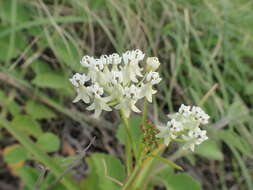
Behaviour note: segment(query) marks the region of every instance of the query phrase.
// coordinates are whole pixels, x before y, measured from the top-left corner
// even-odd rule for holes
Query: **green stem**
[[[145,125],[147,118],[147,107],[148,103],[146,97],[144,100],[143,111],[142,120],[142,124]]]
[[[144,160],[141,164],[142,165],[136,165],[133,171],[126,181],[121,189],[122,190],[132,190],[141,189],[140,186],[144,183],[144,179],[145,181],[147,175],[150,170],[152,164],[155,159],[155,157],[148,157],[148,158]],[[165,148],[165,145],[163,144],[161,144],[158,148],[151,153],[151,155],[157,155],[161,153]]]
[[[130,189],[130,187],[136,176],[137,175],[140,168],[140,167],[136,165],[133,171],[129,177],[126,182],[122,187],[121,190],[125,190]]]
[[[130,129],[128,120],[123,111],[122,109],[121,111],[121,116],[123,120],[125,129],[127,134],[126,151],[126,159],[127,171],[127,175],[129,176],[132,170],[132,160],[131,145],[132,143],[130,142],[133,142]]]
[[[142,123],[142,124],[145,128],[146,125],[147,115],[147,110],[148,102],[146,98],[144,99],[143,108]],[[140,163],[143,158],[144,155],[145,157],[144,144],[142,143],[141,142],[139,150],[139,154],[137,156],[137,162]]]
[[[147,176],[155,159],[155,157],[148,157],[142,164],[140,168],[140,171],[136,177],[134,178],[133,187],[132,189],[134,190],[137,189],[142,189],[140,188]],[[164,144],[160,144],[158,148],[151,153],[151,155],[157,155],[161,153],[165,148],[165,145]]]
[[[36,160],[42,163],[48,168],[50,169],[50,170],[55,176],[56,177],[60,176],[63,172],[63,171],[58,164],[53,161],[50,157],[39,149],[30,139],[15,127],[13,126],[7,121],[4,118],[0,117],[0,124],[17,139],[29,152],[33,155]],[[62,183],[67,189],[72,190],[80,190],[79,186],[68,176],[64,176],[61,181]]]

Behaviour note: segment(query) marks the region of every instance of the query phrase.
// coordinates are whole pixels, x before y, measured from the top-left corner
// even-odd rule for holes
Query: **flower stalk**
[[[123,110],[121,110],[121,116],[123,120],[124,125],[126,133],[127,133],[127,136],[125,144],[126,148],[126,156],[125,161],[126,159],[127,172],[127,176],[129,176],[132,170],[132,151],[131,149],[133,140],[132,137],[130,129],[129,122],[125,115],[124,114]]]

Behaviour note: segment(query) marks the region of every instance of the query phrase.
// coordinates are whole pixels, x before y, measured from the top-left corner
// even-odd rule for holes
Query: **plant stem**
[[[136,165],[133,171],[124,184],[121,190],[130,190],[141,189],[140,187],[143,183],[144,180],[148,173],[155,158],[156,157],[148,157],[146,160],[145,159],[141,165]],[[151,153],[151,155],[155,155],[159,154],[164,150],[166,146],[164,144],[160,144],[158,148]]]
[[[143,182],[148,174],[149,171],[151,167],[153,162],[155,159],[155,157],[148,157],[142,164],[140,168],[140,171],[136,177],[134,178],[133,187],[132,189],[134,190],[135,189],[140,189],[140,187],[143,183]],[[161,153],[165,148],[166,146],[164,144],[160,144],[158,148],[151,153],[151,155],[157,155]]]
[[[128,190],[126,189],[130,188],[131,185],[134,180],[134,179],[138,173],[138,172],[140,168],[140,167],[136,165],[133,171],[129,177],[126,182],[122,187],[121,190]]]
[[[143,126],[146,127],[147,113],[147,109],[148,103],[146,98],[144,99],[143,108],[142,123]],[[137,155],[137,159],[136,157],[138,163],[140,163],[143,157],[144,154],[145,156],[144,145],[145,144],[141,143],[138,156]]]
[[[126,149],[126,159],[127,171],[127,175],[129,176],[132,170],[132,158],[131,145],[133,141],[131,134],[131,133],[128,120],[125,115],[122,109],[121,111],[121,116],[123,120],[125,129],[127,134]]]
[[[56,177],[60,176],[63,172],[63,171],[57,163],[51,159],[50,158],[49,156],[42,151],[25,135],[15,127],[11,125],[8,121],[1,117],[0,118],[0,124],[17,139],[27,150],[29,152],[33,155],[36,160],[42,163],[48,168],[50,169],[50,170],[55,176]],[[79,186],[68,176],[64,176],[61,181],[64,186],[69,190],[80,190]]]
[[[145,125],[147,117],[147,107],[148,103],[146,97],[144,100],[143,111],[142,120],[142,124]]]

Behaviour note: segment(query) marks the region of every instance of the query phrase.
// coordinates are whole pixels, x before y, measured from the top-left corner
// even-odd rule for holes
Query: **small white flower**
[[[132,57],[133,53],[132,52],[134,51],[126,51],[126,52],[122,54],[122,57],[124,64],[128,64],[130,59],[133,59],[133,55]]]
[[[84,85],[86,81],[87,82],[89,79],[89,77],[84,74],[82,74],[76,73],[76,75],[75,73],[71,79],[69,79],[72,84],[76,87],[79,87]]]
[[[120,102],[124,99],[124,95],[125,95],[124,89],[121,84],[118,83],[114,85],[108,89],[111,95],[112,99],[114,99],[118,101],[119,102]]]
[[[197,120],[201,123],[203,124],[207,124],[209,119],[209,117],[200,107],[194,106],[192,108],[192,112]]]
[[[105,55],[101,55],[100,58],[102,64],[107,65],[105,64],[110,64],[110,61],[109,56]]]
[[[111,61],[111,64],[116,64],[117,65],[121,63],[122,59],[122,57],[120,57],[117,53],[113,53],[113,54],[109,56]]]
[[[129,87],[126,87],[125,89],[125,93],[126,97],[131,99],[136,100],[140,98],[140,89],[134,85],[133,84]]]
[[[189,142],[187,143],[183,146],[183,149],[187,149],[190,148],[192,152],[193,151],[195,150],[195,145],[199,145],[200,144],[209,138],[207,137],[206,132],[207,131],[203,130],[199,129],[201,128],[197,128],[194,130],[189,131],[188,135],[186,136],[185,134],[183,137],[184,141],[185,140]]]
[[[108,111],[112,111],[112,110],[108,104],[107,104],[111,99],[111,97],[103,97],[96,95],[95,94],[94,100],[92,104],[85,109],[90,110],[95,110],[94,116],[97,118],[99,117],[102,111],[103,110]]]
[[[122,58],[123,56],[123,61],[125,65],[124,68],[124,84],[126,84],[130,81],[137,83],[138,81],[137,76],[141,77],[143,76],[141,72],[144,69],[140,68],[139,63],[144,58],[145,54],[142,53],[142,51],[138,50],[138,49],[133,51],[128,51],[124,53],[123,52]]]
[[[127,118],[130,116],[131,110],[137,113],[141,112],[140,111],[135,105],[137,101],[129,98],[124,98],[126,99],[122,99],[122,100],[119,104],[115,106],[115,109],[122,110]]]
[[[152,89],[152,84],[150,83],[146,83],[148,84],[143,84],[141,87],[141,91],[140,96],[141,98],[145,97],[151,104],[152,102],[152,95],[156,93],[157,91]]]
[[[111,80],[112,84],[115,84],[113,85],[118,84],[123,82],[123,75],[121,71],[112,71],[110,75],[111,75]]]
[[[162,79],[160,77],[158,72],[149,72],[147,76],[146,80],[152,84],[153,85],[158,84]]]
[[[104,63],[105,64],[102,59],[94,59],[94,61],[92,65],[95,70],[98,71],[102,71],[104,67]]]
[[[147,70],[153,71],[157,70],[160,65],[160,63],[157,57],[148,57],[146,63],[147,61]]]
[[[160,78],[158,73],[156,72],[151,72],[149,73],[148,74],[146,78],[147,82],[146,84],[142,84],[141,89],[140,97],[143,98],[141,97],[146,97],[149,102],[151,103],[152,101],[152,95],[156,93],[157,91],[152,89],[153,85],[158,84],[161,80],[161,78]]]
[[[90,103],[90,96],[91,96],[90,92],[86,87],[82,86],[76,89],[77,93],[77,95],[75,99],[74,98],[73,103],[75,103],[81,100],[83,100],[86,104]]]
[[[100,87],[98,83],[95,83],[94,85],[87,87],[87,88],[92,95],[94,100],[92,104],[85,109],[90,110],[95,110],[95,114],[94,112],[95,117],[97,117],[101,114],[102,110],[109,111],[111,111],[112,110],[108,104],[107,104],[111,99],[111,97],[110,96],[106,97],[101,97],[104,93],[104,91],[102,87]]]
[[[137,49],[136,50],[128,51],[127,51],[124,53],[122,55],[123,60],[125,64],[131,63],[129,62],[133,60],[139,61],[138,62],[143,60],[145,56],[145,55],[141,50]]]
[[[94,58],[90,56],[87,56],[87,55],[83,57],[80,62],[82,66],[86,67],[90,67],[92,63],[93,61],[94,63]]]
[[[183,104],[182,104],[179,109],[179,113],[185,115],[185,116],[189,115],[191,111],[190,112],[191,107],[190,106],[186,106]]]
[[[98,83],[95,83],[94,85],[87,87],[91,93],[92,93],[96,96],[100,96],[103,95],[104,92],[102,87],[99,86]]]
[[[172,119],[170,122],[169,120],[166,127],[158,127],[159,133],[155,136],[158,138],[163,138],[164,140],[164,145],[165,143],[168,147],[169,142],[170,142],[178,137],[180,131],[181,132],[183,129],[183,127],[181,123],[176,121],[177,120]]]
[[[114,108],[119,109],[123,111],[126,117],[129,117],[131,112],[131,110],[135,112],[139,113],[140,111],[135,105],[137,101],[139,98],[140,89],[134,85],[129,86],[131,87],[126,87],[124,90],[125,98],[121,100],[121,102]]]
[[[131,60],[129,64],[125,65],[124,70],[123,68],[124,76],[124,83],[126,84],[130,81],[135,82],[133,83],[138,83],[138,81],[137,76],[142,77],[143,75],[141,74],[142,68],[140,68],[137,60]]]
[[[176,119],[171,119],[173,120],[169,121],[167,125],[169,124],[171,126],[170,129],[172,133],[177,133],[183,130],[183,128],[182,123],[175,120]]]
[[[204,130],[199,129],[201,128],[197,128],[194,130],[189,132],[189,136],[193,138],[194,138],[195,142],[195,144],[199,145],[200,144],[204,141],[208,139],[207,134],[206,136],[206,131]]]
[[[84,74],[81,74],[77,73],[70,79],[69,79],[72,84],[76,87],[77,96],[76,97],[73,101],[75,103],[81,100],[82,100],[86,103],[89,103],[90,101],[90,95],[88,89],[84,86],[85,82],[87,82],[89,79],[89,77]]]
[[[157,126],[157,127],[159,131],[159,133],[155,136],[158,138],[163,138],[164,142],[164,144],[168,146],[171,141],[171,134],[170,127],[168,126],[162,126],[164,127],[160,126]]]
[[[135,51],[135,59],[139,60],[137,61],[142,61],[144,59],[145,55],[141,50],[137,49]]]

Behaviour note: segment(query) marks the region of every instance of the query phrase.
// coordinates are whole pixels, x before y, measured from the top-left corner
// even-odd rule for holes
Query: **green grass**
[[[253,2],[245,0],[215,0],[211,1],[187,0],[159,0],[149,1],[133,0],[121,1],[111,0],[105,1],[101,0],[83,1],[79,0],[45,1],[14,0],[10,1],[0,0],[0,72],[8,76],[9,81],[1,80],[0,87],[2,92],[9,95],[14,93],[14,98],[21,106],[25,106],[27,100],[32,98],[50,107],[53,111],[61,113],[79,122],[84,126],[93,125],[96,121],[91,120],[88,114],[83,114],[71,105],[71,100],[74,96],[70,86],[60,87],[62,81],[55,77],[54,86],[50,86],[33,83],[34,77],[43,75],[44,72],[57,73],[67,80],[72,73],[81,69],[79,63],[81,56],[86,54],[99,55],[103,53],[122,52],[128,49],[140,48],[149,55],[158,56],[162,64],[160,70],[164,80],[159,86],[160,91],[155,102],[149,109],[153,120],[166,121],[166,114],[175,111],[181,103],[190,104],[199,104],[204,96],[216,83],[219,87],[212,92],[204,102],[203,107],[212,118],[209,130],[212,138],[224,152],[224,156],[231,155],[230,161],[235,162],[237,166],[234,173],[239,172],[243,179],[238,185],[242,189],[253,189],[252,178],[252,172],[247,166],[246,160],[253,159],[253,119],[252,115],[253,93],[253,54],[252,50],[253,34]],[[223,189],[228,189],[225,179],[220,176],[220,182]],[[10,109],[5,105],[0,114],[6,116]],[[226,173],[222,163],[218,174]],[[110,127],[109,121],[105,121],[105,126]],[[48,87],[53,95],[49,98]],[[17,88],[7,88],[11,85]],[[70,106],[74,111],[69,111]]]

